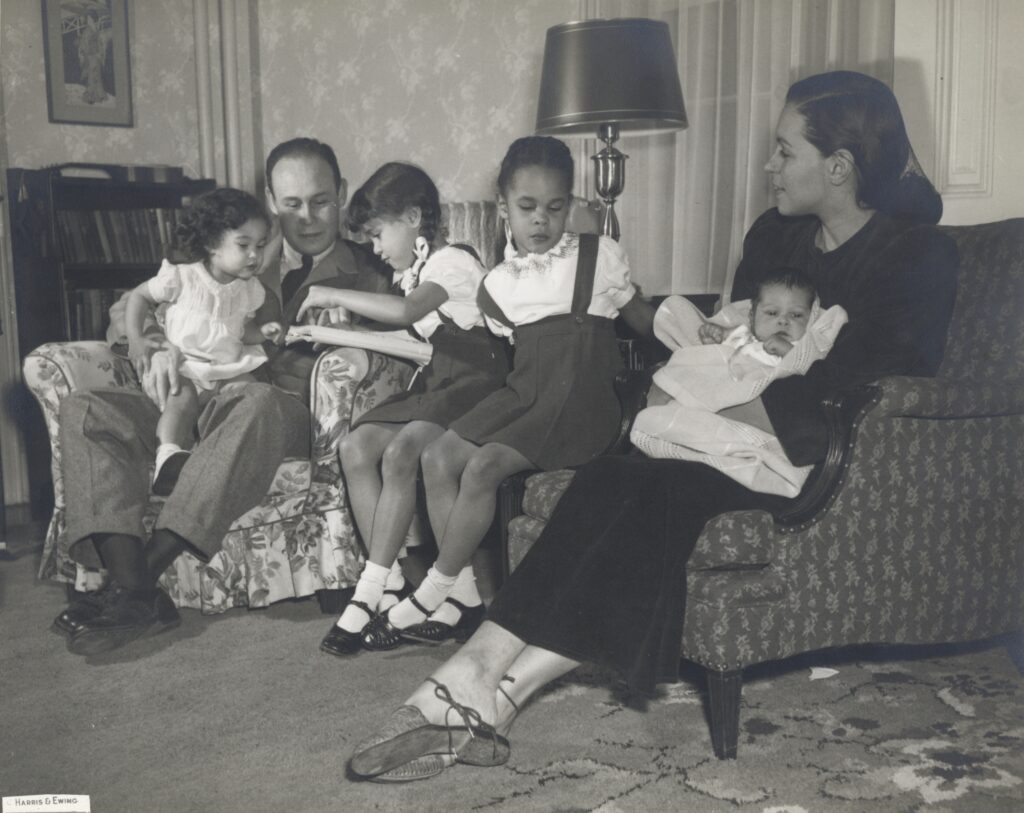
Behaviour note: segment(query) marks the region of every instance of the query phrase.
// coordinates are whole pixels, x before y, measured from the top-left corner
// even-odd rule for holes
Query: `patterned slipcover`
[[[159,581],[178,605],[216,614],[234,606],[261,607],[282,599],[312,595],[316,590],[349,587],[358,579],[364,558],[346,501],[337,452],[338,441],[348,430],[350,417],[357,416],[406,385],[412,366],[380,354],[342,347],[322,354],[313,370],[311,395],[313,459],[289,459],[280,466],[265,500],[237,520],[224,540],[222,550],[205,564],[187,553],[180,556]],[[72,390],[112,386],[139,387],[130,363],[101,342],[46,343],[30,353],[23,364],[26,383],[41,405],[51,440],[55,509],[47,532],[39,577],[74,582],[79,590],[95,589],[102,582],[103,573],[82,568],[66,556],[64,498],[58,425],[60,400]],[[147,509],[146,524],[151,528],[164,502],[153,496]]]
[[[1024,218],[973,226],[943,227],[957,242],[961,257],[957,300],[942,368],[937,379],[893,377],[878,381],[869,402],[859,415],[841,471],[841,482],[830,503],[797,528],[781,528],[767,512],[749,511],[724,514],[707,524],[687,569],[688,604],[682,642],[682,656],[718,673],[821,648],[862,643],[934,643],[979,639],[1024,628]],[[527,482],[522,514],[509,523],[509,565],[514,568],[536,538],[573,474],[565,471],[533,475]]]

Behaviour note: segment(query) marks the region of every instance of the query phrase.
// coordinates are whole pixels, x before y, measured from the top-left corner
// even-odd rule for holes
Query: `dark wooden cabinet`
[[[193,196],[215,187],[215,181],[174,178],[156,180],[141,168],[90,164],[66,164],[38,170],[11,168],[7,173],[19,359],[46,342],[105,338],[109,308],[122,292],[155,274],[172,237],[178,214]],[[12,397],[28,453],[30,496],[33,518],[44,519],[52,509],[52,485],[49,471],[50,447],[41,412],[30,394],[23,388]]]

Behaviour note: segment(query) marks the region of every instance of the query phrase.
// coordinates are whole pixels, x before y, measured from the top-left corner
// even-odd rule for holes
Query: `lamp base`
[[[614,210],[615,199],[623,191],[625,180],[625,162],[628,157],[613,146],[619,135],[618,124],[601,124],[598,131],[598,137],[605,142],[605,147],[591,158],[594,163],[596,192],[606,205],[602,221],[602,233],[610,236],[617,241],[620,236],[618,219]]]

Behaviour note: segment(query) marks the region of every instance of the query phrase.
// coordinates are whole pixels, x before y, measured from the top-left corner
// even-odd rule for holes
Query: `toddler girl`
[[[298,312],[299,321],[309,308],[342,308],[378,322],[409,327],[434,346],[430,363],[417,375],[409,391],[398,394],[362,415],[340,444],[340,457],[355,521],[368,548],[368,559],[351,601],[321,643],[321,650],[337,655],[355,654],[362,646],[362,632],[369,622],[408,593],[397,557],[414,516],[420,453],[428,443],[440,437],[453,421],[503,385],[508,368],[505,343],[488,333],[477,302],[477,291],[485,272],[472,248],[448,245],[444,239],[438,190],[427,174],[416,166],[389,162],[376,171],[354,195],[349,207],[348,226],[369,236],[375,252],[401,274],[404,296],[312,286]],[[482,620],[483,609],[478,596],[466,608]]]
[[[514,340],[514,366],[504,385],[450,425],[449,431],[426,447],[421,458],[429,517],[439,546],[439,557],[416,592],[370,623],[363,635],[364,647],[389,650],[404,640],[428,642],[465,637],[479,621],[465,606],[480,603],[468,563],[492,522],[498,485],[509,475],[528,469],[555,469],[583,463],[602,453],[616,437],[621,411],[612,383],[623,365],[612,321],[620,312],[639,333],[650,333],[652,310],[636,295],[624,252],[611,238],[565,232],[575,168],[567,145],[554,138],[532,136],[514,141],[504,158],[498,178],[499,211],[506,223],[506,259],[486,276],[478,297],[491,329]]]
[[[143,334],[147,315],[159,305],[166,302],[165,331],[167,341],[180,352],[182,384],[178,394],[169,394],[157,427],[158,445],[152,492],[163,497],[170,494],[189,455],[200,410],[218,392],[228,386],[255,381],[251,373],[268,359],[260,343],[265,339],[280,340],[282,332],[275,299],[265,297],[265,290],[256,277],[261,268],[270,221],[261,203],[254,196],[233,188],[220,188],[199,196],[184,213],[176,233],[180,246],[193,261],[179,265],[164,260],[157,276],[137,286],[129,295],[125,316],[130,358],[140,378],[147,373],[151,356],[159,346]]]

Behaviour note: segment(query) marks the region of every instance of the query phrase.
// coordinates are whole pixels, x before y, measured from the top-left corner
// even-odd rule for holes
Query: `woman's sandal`
[[[390,609],[373,617],[363,630],[361,636],[362,647],[372,651],[385,651],[393,649],[406,642],[402,637],[403,629],[393,626],[389,619]],[[411,594],[406,598],[423,614],[429,616],[430,612]]]
[[[463,644],[476,630],[485,618],[486,610],[483,604],[472,607],[463,604],[457,600],[449,597],[444,601],[455,607],[460,613],[459,621],[454,625],[429,618],[423,622],[415,624],[401,630],[401,637],[410,641],[429,644],[439,644],[451,639]]]
[[[340,628],[335,624],[322,640],[319,647],[321,651],[341,657],[354,654],[361,650],[363,646],[362,635],[366,628],[358,632],[353,632]],[[353,599],[349,602],[365,612],[371,621],[376,617],[376,613],[363,601]]]
[[[485,767],[497,766],[507,762],[510,752],[508,739],[497,733],[493,726],[483,721],[475,709],[457,703],[446,686],[431,678],[426,679],[435,685],[435,695],[449,705],[446,718],[454,712],[462,719],[462,725],[433,724],[426,720],[422,712],[414,706],[402,706],[393,713],[381,732],[358,746],[348,765],[352,773],[363,778],[378,777],[406,764],[432,754],[451,754],[456,762]]]

